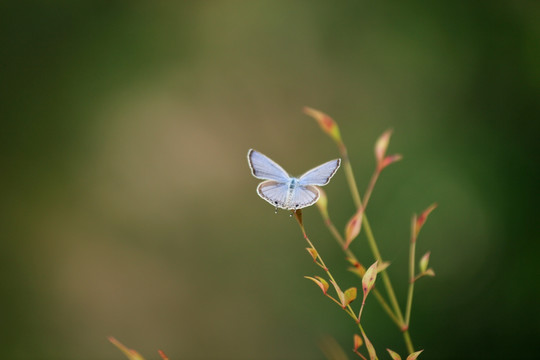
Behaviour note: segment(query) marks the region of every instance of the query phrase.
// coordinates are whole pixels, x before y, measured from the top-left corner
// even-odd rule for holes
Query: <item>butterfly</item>
[[[314,204],[318,201],[320,194],[317,186],[322,186],[327,185],[338,169],[341,163],[341,159],[331,160],[308,171],[298,178],[292,177],[278,164],[263,154],[253,149],[249,149],[247,156],[252,175],[256,178],[264,180],[257,187],[257,192],[259,196],[274,206],[277,213],[277,208],[289,210],[295,210],[310,206]]]

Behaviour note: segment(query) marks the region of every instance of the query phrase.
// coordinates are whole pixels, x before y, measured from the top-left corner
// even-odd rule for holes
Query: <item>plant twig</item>
[[[301,209],[294,211],[295,217],[299,225],[302,232],[304,238],[310,247],[316,251],[317,255],[317,259],[320,263],[321,268],[325,271],[329,279],[335,284],[337,284],[337,282],[324,262],[320,254],[307,235],[302,219],[302,213]],[[344,307],[338,302],[334,298],[330,297],[332,296],[326,295],[339,305],[358,323],[359,319],[356,317],[355,313],[349,303]]]
[[[381,273],[383,282],[391,303],[395,314],[399,322],[399,325],[404,335],[404,339],[408,352],[411,353],[415,351],[405,322],[389,277],[385,269]],[[342,156],[343,165],[347,180],[357,209],[359,209],[363,206],[362,203],[352,169],[345,145],[342,142],[339,148]],[[362,218],[362,222],[370,248],[376,260],[382,263],[383,261],[371,229],[369,222],[365,213]]]
[[[325,219],[325,223],[328,228],[330,232],[336,240],[340,247],[345,253],[346,256],[359,264],[358,260],[352,251],[348,248],[344,248],[345,241],[339,232],[335,227],[330,219],[330,218]],[[376,298],[379,303],[387,314],[398,327],[402,327],[400,322],[384,298],[377,288],[373,290]]]
[[[416,238],[415,233],[416,215],[412,218],[411,233],[411,237],[409,255],[409,283],[407,301],[406,309],[405,314],[405,322],[408,328],[410,324],[410,317],[411,313],[413,296],[415,279],[415,258]]]

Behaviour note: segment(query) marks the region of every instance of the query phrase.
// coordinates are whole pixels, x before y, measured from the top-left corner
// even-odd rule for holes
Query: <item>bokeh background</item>
[[[406,1],[404,2],[243,1],[157,2],[129,1],[5,1],[0,5],[1,231],[0,355],[10,359],[123,359],[123,355],[106,340],[112,335],[152,360],[158,358],[157,349],[164,349],[171,359],[325,359],[321,346],[335,340],[350,357],[355,324],[303,275],[322,275],[307,253],[298,227],[285,211],[277,213],[254,193],[257,182],[250,174],[245,156],[251,146],[268,155],[295,175],[339,155],[333,143],[302,110],[305,104],[327,112],[340,124],[360,188],[365,189],[374,166],[373,147],[376,138],[387,128],[395,129],[389,151],[404,154],[404,160],[383,171],[367,212],[403,307],[406,295],[409,219],[435,201],[439,203],[419,237],[418,256],[431,249],[431,263],[438,276],[417,283],[410,331],[416,348],[425,348],[424,359],[500,359],[532,357],[539,336],[538,277],[537,156],[540,70],[538,3],[531,1]],[[304,210],[306,228],[327,262],[345,286],[359,285],[314,207]],[[364,315],[365,327],[382,359],[388,347],[405,354],[402,338],[374,300],[369,298]],[[355,211],[342,170],[326,188],[332,219],[341,230]],[[368,265],[372,259],[362,234],[351,247]]]

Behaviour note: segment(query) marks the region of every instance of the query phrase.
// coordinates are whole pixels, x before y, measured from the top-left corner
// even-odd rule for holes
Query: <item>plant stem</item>
[[[411,238],[409,256],[409,285],[407,301],[405,317],[405,323],[407,327],[409,327],[413,296],[415,279],[415,259],[416,237],[416,231],[415,227],[416,221],[416,215],[412,218],[411,233]]]
[[[361,198],[357,188],[356,183],[348,155],[345,145],[342,142],[339,147],[342,158],[343,164],[344,169],[349,186],[355,205],[358,210],[362,205]]]
[[[329,218],[325,222],[325,223],[331,233],[339,244],[341,249],[345,252],[346,256],[358,263],[360,263],[354,254],[349,248],[345,249],[344,246],[345,241],[339,232],[335,227]],[[394,322],[400,329],[402,325],[378,289],[375,287],[373,290],[373,292],[378,302],[379,302],[383,309]]]
[[[403,320],[403,316],[401,312],[400,308],[388,275],[385,269],[381,273],[385,287],[397,317],[402,325],[404,324]],[[376,243],[369,223],[366,216],[364,214],[363,221],[364,228],[368,242],[375,259],[382,263],[382,258]]]
[[[408,294],[405,318],[405,323],[408,327],[410,323],[410,317],[411,313],[413,296],[415,279],[414,278],[414,252],[415,244],[411,244],[410,249],[410,270],[411,268],[410,274]]]
[[[375,172],[373,174],[370,180],[370,182],[366,191],[364,195],[364,202],[363,200],[364,208],[364,212],[365,210],[365,206],[366,208],[370,198],[370,197],[376,183],[381,172],[381,171],[378,167]]]
[[[362,302],[358,317],[359,322],[361,320],[361,316],[363,311],[363,309],[365,305],[365,296]]]
[[[301,230],[304,238],[312,249],[314,249],[317,253],[317,258],[322,266],[322,267],[331,281],[333,281],[337,285],[336,281],[332,275],[329,269],[324,262],[324,261],[315,247],[308,237],[301,219],[301,214],[300,210],[294,213]],[[351,316],[355,321],[360,326],[358,317],[356,317],[355,313],[349,303],[343,310]],[[341,306],[336,300],[327,294],[328,298],[329,297]]]
[[[404,339],[408,352],[411,353],[415,351],[410,337],[406,323],[404,322],[402,313],[386,270],[381,271],[382,278],[395,314],[399,321],[401,329],[404,335]],[[345,171],[347,180],[356,206],[359,210],[363,206],[355,179],[345,145],[342,142],[339,147],[343,160],[344,171]],[[362,221],[368,242],[375,259],[382,263],[382,259],[365,212]]]
[[[368,359],[359,352],[357,351],[359,350],[354,350],[354,353],[361,357],[363,360],[367,360]]]

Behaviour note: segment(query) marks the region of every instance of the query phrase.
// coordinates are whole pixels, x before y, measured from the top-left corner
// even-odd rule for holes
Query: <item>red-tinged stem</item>
[[[366,297],[364,296],[361,307],[359,313],[358,317],[358,321],[362,320],[361,319],[361,317],[365,303]]]
[[[312,248],[317,252],[317,256],[321,266],[326,273],[329,278],[333,283],[337,285],[337,283],[335,279],[328,268],[325,264],[324,261],[315,247],[308,237],[301,219],[301,212],[298,211],[294,213],[301,230],[304,238],[307,242],[311,248]],[[326,294],[329,297],[337,303],[345,312],[351,316],[356,323],[360,322],[359,321],[349,303],[344,308],[342,304],[332,297]]]
[[[360,352],[357,351],[359,350],[354,350],[354,353],[361,357],[362,359],[367,360],[367,358],[363,356]]]
[[[364,200],[363,202],[364,206],[364,210],[366,208],[375,185],[378,179],[381,172],[381,170],[378,166],[376,170],[373,174],[370,180],[370,182],[368,186],[364,195]]]
[[[335,298],[328,294],[324,294],[338,305],[341,307],[342,307],[342,304],[337,300]]]

